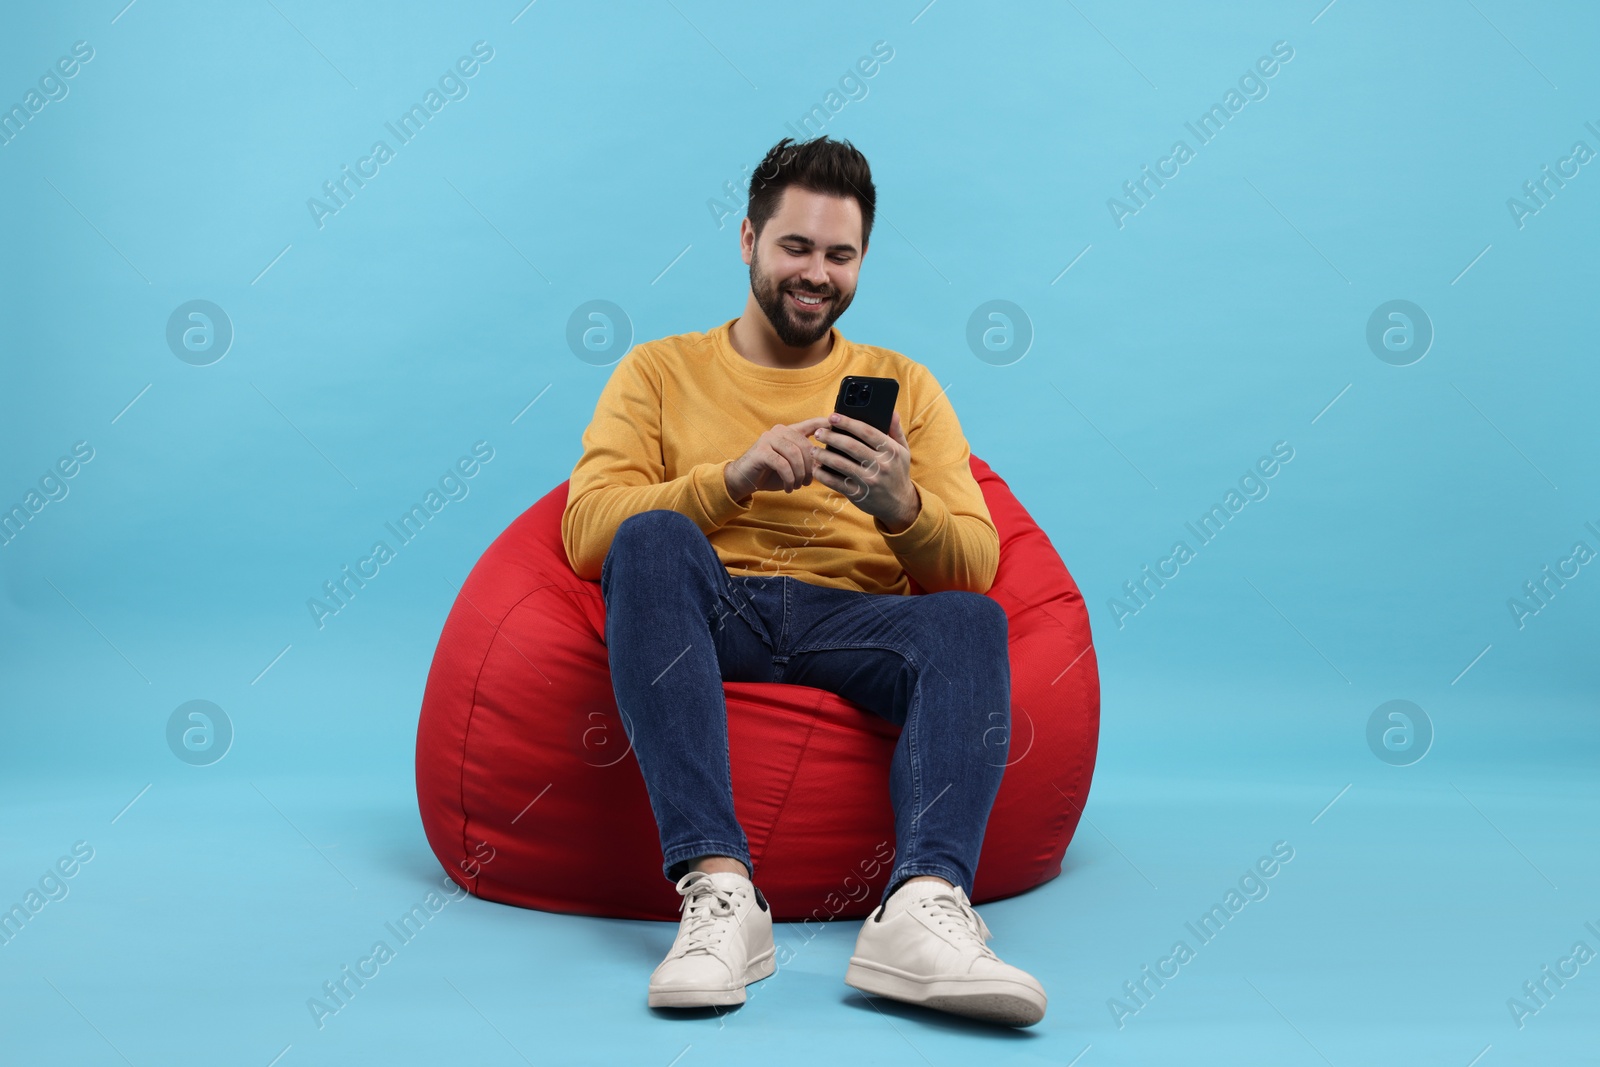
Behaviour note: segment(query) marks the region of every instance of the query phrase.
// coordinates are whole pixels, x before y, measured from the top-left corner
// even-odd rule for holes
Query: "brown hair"
[[[751,178],[747,215],[755,230],[758,239],[765,224],[775,212],[783,190],[792,185],[825,195],[853,196],[859,204],[862,218],[862,247],[865,252],[873,224],[875,211],[875,190],[867,160],[848,140],[836,141],[824,136],[800,143],[787,136],[771,148]]]

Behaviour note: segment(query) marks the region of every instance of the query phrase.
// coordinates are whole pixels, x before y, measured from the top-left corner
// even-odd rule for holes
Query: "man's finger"
[[[781,486],[786,492],[794,488],[792,464],[789,457],[776,445],[769,446],[770,455],[768,461],[768,466],[777,477]]]
[[[838,422],[833,424],[835,428],[847,429],[869,448],[877,448],[888,438],[880,430],[862,421],[840,414]]]
[[[790,466],[791,471],[794,475],[796,488],[803,486],[808,479],[807,463],[805,457],[804,445],[790,440],[782,441],[781,449]]]
[[[892,415],[890,431],[893,438],[899,443],[908,447],[908,442],[904,432],[904,427],[897,410]]]
[[[808,481],[811,477],[815,462],[813,451],[815,447],[810,439],[810,435],[792,427],[788,427],[792,432],[783,439],[787,445],[792,446],[794,455],[798,456],[804,469],[804,476]]]
[[[873,454],[859,443],[835,437],[827,449],[820,452],[818,456],[818,464],[824,464],[834,473],[842,477],[849,477],[864,469],[866,462],[847,452],[838,444],[842,440],[856,449],[865,451],[869,457]]]
[[[819,437],[828,447],[833,452],[842,454],[858,461],[864,461],[874,452],[869,445],[851,438],[836,427],[832,427],[832,431],[825,438]]]

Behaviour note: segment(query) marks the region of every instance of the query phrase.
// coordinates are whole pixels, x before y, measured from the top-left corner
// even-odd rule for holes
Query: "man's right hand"
[[[811,453],[812,443],[807,439],[818,430],[829,425],[829,417],[825,415],[787,425],[776,424],[759,438],[743,456],[726,464],[724,468],[725,481],[730,497],[744,505],[755,492],[781,490],[788,492],[812,483],[816,462]]]

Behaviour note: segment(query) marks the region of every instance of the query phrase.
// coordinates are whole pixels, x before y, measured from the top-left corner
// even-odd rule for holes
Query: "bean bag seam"
[[[549,583],[558,587],[583,614],[583,620],[588,626],[588,631],[594,634],[604,648],[605,646],[604,629],[596,629],[582,605],[574,598],[581,597],[600,602],[602,615],[605,614],[604,596],[597,581],[583,579],[574,573],[574,577],[582,584],[578,587],[563,586],[558,583]],[[583,588],[591,585],[593,589]]]
[[[472,817],[467,808],[465,785],[467,757],[473,725],[479,705],[479,694],[482,675],[496,643],[500,639],[505,621],[522,603],[535,594],[553,586],[559,587],[556,582],[548,582],[529,591],[508,606],[497,621],[492,621],[465,594],[465,586],[461,592],[462,599],[491,627],[491,638],[485,645],[480,663],[474,675],[469,708],[463,731],[458,781],[458,806],[462,814],[460,830],[462,854],[468,853],[468,825]],[[481,876],[469,878],[473,885],[467,887],[470,893],[478,895]]]
[[[782,800],[774,816],[762,850],[763,858],[776,838],[782,817],[790,800],[794,783],[817,727],[816,712],[820,710],[823,697],[819,696],[812,708],[813,716],[808,727],[806,735],[799,754],[792,766],[790,777],[785,787]],[[818,690],[819,694],[826,691]]]
[[[1036,602],[1030,603],[1017,598],[1021,605],[1010,618],[1020,618],[1034,612],[1043,612],[1054,618],[1058,618],[1051,609],[1058,604],[1066,603],[1080,606],[1080,614],[1087,616],[1087,610],[1080,591],[1073,589],[1065,596],[1048,595]]]
[[[1073,821],[1074,831],[1082,824],[1091,782],[1085,781],[1084,772],[1089,768],[1092,754],[1097,746],[1082,746],[1073,777],[1074,781],[1085,782],[1082,804],[1077,804],[1056,785],[1056,779],[1050,779],[1051,784],[1063,797],[1066,802],[1066,808],[1058,820],[1050,851],[1053,855],[1059,846],[1064,861],[1065,852],[1070,847],[1071,837],[1063,844],[1062,839],[1066,834],[1067,823],[1075,811],[1077,819]]]
[[[1072,838],[1067,836],[1067,825],[1075,807],[1078,818],[1072,821],[1074,833],[1082,823],[1092,782],[1092,772],[1097,756],[1099,725],[1099,702],[1098,692],[1094,700],[1095,740],[1093,744],[1078,746],[1076,765],[1072,779],[1073,783],[1083,783],[1083,797],[1081,803],[1075,804],[1056,783],[1056,778],[1049,779],[1053,788],[1057,789],[1067,802],[1067,807],[1057,824],[1051,850],[1053,854],[1059,846],[1064,861],[1065,852],[1070,846]],[[1095,678],[1098,691],[1097,653],[1094,658],[1096,662]],[[1091,642],[1087,649],[1094,648]]]

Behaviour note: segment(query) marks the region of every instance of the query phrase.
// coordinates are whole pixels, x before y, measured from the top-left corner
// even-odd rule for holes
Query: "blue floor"
[[[1333,736],[1353,712],[1344,693],[1317,703],[1262,687],[1206,697],[1114,684],[1097,782],[1061,877],[1021,896],[981,907],[1000,955],[1038,975],[1051,997],[1046,1020],[1026,1032],[993,1028],[861,995],[841,982],[858,924],[777,928],[793,956],[735,1012],[666,1013],[645,1007],[646,977],[672,943],[674,924],[559,916],[450,895],[415,814],[404,718],[368,741],[369,769],[284,776],[246,748],[209,767],[187,768],[147,743],[116,772],[22,771],[4,781],[0,871],[6,904],[17,901],[80,842],[72,876],[47,885],[56,894],[0,950],[0,1057],[5,1063],[182,1064],[516,1063],[683,1064],[752,1056],[764,1063],[969,1063],[979,1055],[1017,1063],[1484,1064],[1590,1062],[1600,1024],[1600,968],[1566,962],[1576,943],[1599,944],[1600,872],[1593,831],[1600,809],[1591,753],[1568,745],[1535,774],[1510,772],[1483,751],[1442,742],[1416,765],[1396,768]],[[338,713],[340,702],[285,662],[276,695],[234,722],[270,752],[274,707],[300,726]],[[342,1004],[323,993],[381,941],[393,954]],[[1275,740],[1266,724],[1289,715],[1328,724],[1329,739]],[[391,927],[433,890],[448,902],[405,941]],[[1561,722],[1582,728],[1581,708],[1523,707],[1559,739]],[[64,713],[106,686],[92,678],[61,682]],[[1463,701],[1452,716],[1466,725],[1504,705]],[[102,674],[114,673],[110,648],[83,647]],[[1522,985],[1543,980],[1552,994],[1534,1002]],[[1557,986],[1543,967],[1578,971]],[[1204,727],[1231,712],[1228,733]],[[1218,903],[1229,917],[1200,924]],[[1525,1004],[1519,1028],[1508,1000]],[[394,693],[411,683],[397,666]]]

